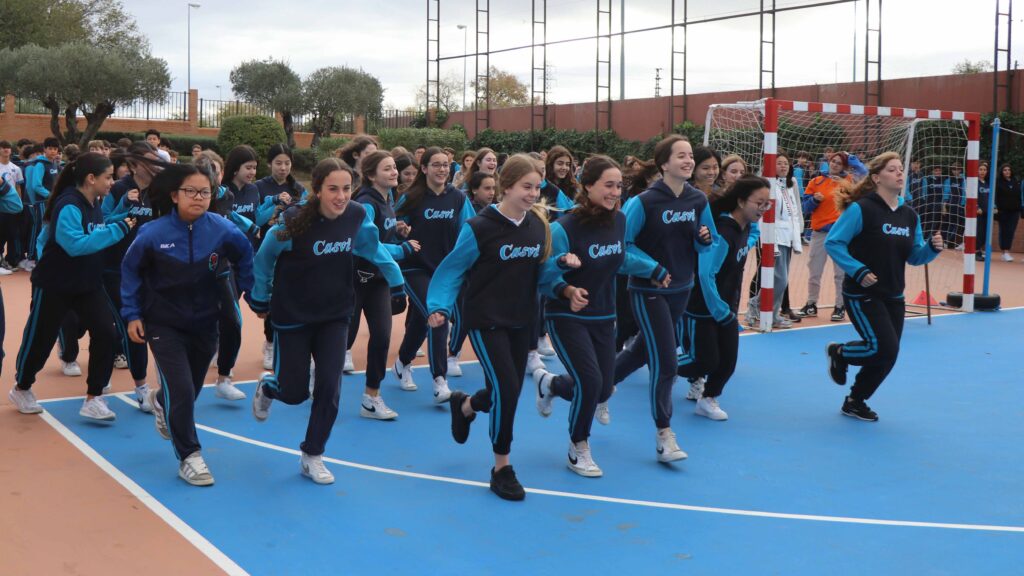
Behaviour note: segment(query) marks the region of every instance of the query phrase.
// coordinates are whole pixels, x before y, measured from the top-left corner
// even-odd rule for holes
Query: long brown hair
[[[621,169],[619,165],[609,157],[604,155],[596,155],[590,157],[581,175],[581,187],[575,198],[577,205],[573,211],[584,225],[595,225],[608,228],[614,221],[615,213],[618,207],[612,210],[608,210],[594,203],[590,200],[587,188],[594,185],[599,181],[606,170],[613,169]]]
[[[278,240],[283,241],[300,236],[308,231],[315,219],[319,217],[320,195],[324,182],[329,175],[337,171],[347,172],[354,183],[354,173],[351,167],[339,158],[330,157],[322,160],[313,168],[311,176],[312,184],[312,193],[308,195],[305,204],[298,208],[298,212],[293,217],[285,219],[284,225],[277,233]]]
[[[475,154],[474,160],[471,164],[463,181],[468,181],[472,176],[480,170],[480,164],[485,156],[489,153],[494,155],[497,160],[497,154],[494,150],[485,147],[478,150]]]
[[[423,198],[430,190],[427,180],[426,171],[432,157],[441,154],[446,154],[440,147],[432,146],[423,153],[420,160],[418,173],[415,180],[403,194],[404,201],[398,208],[396,212],[398,216],[402,216],[410,214],[416,210]]]
[[[841,180],[834,196],[837,209],[841,212],[866,195],[877,191],[878,187],[871,177],[880,173],[891,160],[903,160],[899,153],[891,151],[882,153],[875,157],[867,164],[868,174],[855,185],[850,185],[848,181]]]
[[[579,191],[572,169],[572,155],[568,149],[560,145],[556,145],[549,150],[545,164],[546,177],[549,182],[557,186],[567,197],[572,198],[576,196]],[[570,165],[570,169],[565,178],[559,179],[555,176],[554,165],[557,160],[564,157],[569,159]]]
[[[361,164],[361,169],[363,177],[362,186],[366,188],[373,188],[373,184],[370,180],[371,176],[376,178],[379,165],[385,160],[392,157],[389,152],[379,150],[362,159]]]
[[[498,178],[497,185],[496,200],[500,202],[506,190],[513,187],[517,182],[532,172],[538,173],[543,179],[544,169],[543,164],[527,155],[520,153],[512,156],[506,161]],[[545,261],[551,254],[551,235],[545,208],[539,202],[531,208],[531,212],[537,217],[544,229],[545,241],[541,256],[541,262]]]

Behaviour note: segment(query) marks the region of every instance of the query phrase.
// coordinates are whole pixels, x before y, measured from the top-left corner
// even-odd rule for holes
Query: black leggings
[[[855,399],[866,400],[871,397],[895,365],[898,355],[905,317],[905,302],[903,298],[855,297],[847,296],[849,315],[862,340],[845,343],[842,348],[843,359],[850,365],[861,366],[849,395]]]
[[[185,331],[168,326],[145,323],[145,334],[154,358],[161,386],[157,401],[163,408],[176,457],[180,460],[201,449],[195,427],[194,408],[195,402],[202,390],[206,374],[217,345],[217,332],[216,325]]]
[[[1021,211],[1008,211],[1000,210],[995,216],[999,224],[999,248],[1005,251],[1009,251],[1012,247],[1013,242],[1016,231],[1021,215]]]
[[[354,285],[354,308],[347,336],[347,349],[350,349],[356,340],[360,316],[365,315],[367,322],[369,334],[367,349],[365,384],[367,388],[378,390],[387,369],[387,360],[392,330],[391,298],[390,289],[386,281],[381,278],[375,278],[366,283],[357,281]]]
[[[486,330],[469,329],[468,336],[485,375],[486,388],[479,390],[470,397],[471,406],[476,412],[490,412],[490,435],[494,454],[508,455],[511,449],[515,414],[524,376],[530,345],[531,325],[514,328],[494,328]]]
[[[115,338],[113,311],[102,287],[83,293],[71,294],[35,287],[33,291],[30,314],[26,324],[17,360],[16,386],[23,390],[30,389],[52,350],[62,322],[72,310],[76,313],[82,325],[90,334],[90,354],[87,379],[89,396],[100,396],[104,387],[110,382],[114,357],[113,345]]]
[[[688,314],[684,314],[683,334],[683,354],[679,357],[677,374],[682,377],[691,378],[707,376],[703,396],[707,398],[716,398],[722,394],[725,385],[734,373],[738,355],[739,333],[737,324],[734,320],[724,325],[717,322],[711,317],[699,317]]]
[[[447,377],[447,345],[449,326],[447,322],[436,328],[429,328],[427,324],[426,296],[431,277],[425,271],[413,271],[405,274],[406,285],[410,304],[407,310],[406,330],[399,351],[399,359],[403,365],[409,365],[415,358],[416,353],[426,337],[428,344],[428,354],[432,378]],[[457,306],[452,314],[458,314]]]
[[[132,379],[138,382],[146,379],[148,367],[148,351],[146,345],[132,342],[128,336],[126,326],[121,315],[117,312],[114,319],[119,338],[115,343],[115,353],[121,353],[126,356]],[[121,274],[104,274],[104,284],[114,310],[119,311],[122,304],[120,291],[121,279]]]
[[[592,322],[563,317],[554,317],[547,320],[547,329],[558,357],[569,372],[555,377],[551,384],[551,389],[554,394],[572,403],[569,414],[569,434],[572,442],[581,442],[589,438],[598,400],[606,400],[611,396],[614,383],[615,357],[615,326],[612,320]]]

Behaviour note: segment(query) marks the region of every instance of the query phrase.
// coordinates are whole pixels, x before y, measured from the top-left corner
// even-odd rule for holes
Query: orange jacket
[[[826,230],[839,219],[840,213],[835,202],[835,193],[839,186],[839,182],[828,176],[818,176],[809,183],[804,194],[804,204],[805,208],[812,204],[813,208],[811,215],[811,228],[815,231],[821,231]],[[824,199],[819,202],[812,199],[814,193],[821,193]],[[852,181],[848,175],[845,180]]]

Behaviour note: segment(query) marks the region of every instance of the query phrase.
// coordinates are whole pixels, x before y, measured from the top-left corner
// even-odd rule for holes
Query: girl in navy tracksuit
[[[169,165],[154,178],[149,190],[155,218],[140,230],[123,259],[121,285],[122,315],[128,322],[129,337],[136,343],[149,342],[162,386],[150,392],[156,428],[163,438],[170,440],[179,462],[179,476],[191,485],[204,486],[213,484],[214,480],[203,458],[195,427],[194,406],[217,346],[218,322],[224,302],[217,288],[218,271],[223,261],[228,260],[236,272],[239,289],[247,293],[252,289],[252,248],[247,238],[228,220],[208,211],[217,188],[212,175],[192,165]]]
[[[393,300],[387,281],[381,270],[372,260],[356,257],[353,289],[354,305],[347,340],[346,364],[351,360],[351,348],[356,339],[361,315],[365,314],[369,335],[367,346],[365,388],[360,411],[361,416],[373,419],[390,420],[399,415],[386,405],[380,395],[380,384],[386,372],[387,357],[391,339],[392,315],[400,312],[405,299]],[[381,244],[395,261],[400,261],[420,248],[417,240],[401,242],[396,231],[397,221],[391,202],[391,191],[398,183],[398,173],[394,160],[388,152],[378,151],[361,157],[364,187],[354,194],[352,200],[362,205],[369,219],[378,231]]]
[[[550,236],[545,215],[533,207],[539,196],[543,166],[526,155],[515,155],[507,161],[499,178],[501,201],[471,219],[462,227],[457,243],[437,269],[431,281],[427,302],[430,326],[443,326],[452,314],[458,293],[465,287],[464,315],[471,343],[485,374],[486,387],[469,396],[461,391],[452,392],[450,403],[453,438],[463,444],[469,436],[469,426],[478,411],[491,413],[490,434],[495,461],[491,474],[491,490],[504,499],[521,500],[526,494],[509,462],[515,411],[525,372],[532,325],[536,318],[537,290],[542,264],[550,252]],[[566,263],[580,263],[570,255],[563,258]]]
[[[475,215],[472,204],[464,193],[445,183],[450,168],[447,155],[441,148],[431,147],[421,157],[419,173],[415,182],[396,205],[397,217],[409,227],[407,238],[421,243],[421,250],[403,259],[402,268],[407,284],[410,303],[406,328],[394,369],[403,390],[416,390],[412,377],[411,363],[426,336],[431,374],[434,380],[434,403],[443,404],[451,396],[447,382],[448,322],[428,329],[426,299],[428,286],[436,268],[455,245],[460,229],[464,222]],[[460,312],[457,307],[447,317],[455,325],[460,321],[452,317]]]
[[[667,286],[658,284],[645,277],[631,276],[629,287],[632,307],[641,335],[624,348],[616,357],[615,378],[616,383],[646,363],[650,372],[650,394],[651,414],[657,428],[656,452],[659,461],[666,462],[684,459],[688,455],[679,448],[670,425],[672,412],[671,393],[677,369],[677,350],[682,329],[682,319],[693,284],[697,254],[709,251],[717,236],[707,196],[687,183],[694,168],[692,147],[685,137],[673,134],[655,146],[655,161],[664,177],[644,192],[629,200],[623,208],[627,221],[626,236],[627,249],[647,255],[667,268],[670,276]]]
[[[24,207],[17,190],[14,184],[6,180],[0,174],[0,214],[4,214],[17,215],[21,213]],[[2,372],[3,359],[5,355],[2,347],[5,336],[5,313],[2,292],[0,292],[0,372]]]
[[[268,200],[276,207],[271,216],[270,221],[286,207],[299,201],[303,198],[306,192],[304,188],[291,174],[293,160],[292,151],[286,144],[281,143],[270,146],[267,156],[267,160],[271,174],[255,182],[259,195],[261,208]],[[263,368],[269,370],[273,365],[273,330],[271,321],[268,317],[264,322]],[[269,222],[260,228],[260,237],[266,237],[269,226]]]
[[[829,358],[830,375],[837,384],[845,385],[848,365],[862,366],[841,409],[843,414],[866,421],[876,421],[879,416],[865,404],[895,365],[903,329],[905,309],[904,294],[906,264],[923,265],[935,259],[943,248],[943,237],[935,230],[927,240],[923,235],[921,221],[914,209],[899,201],[904,185],[903,165],[898,153],[888,152],[875,157],[869,164],[867,176],[849,192],[841,194],[837,203],[843,212],[826,239],[825,246],[833,260],[846,272],[843,290],[854,326],[861,337],[859,341],[827,344],[826,351]]]
[[[252,221],[256,227],[261,227],[268,223],[276,208],[273,196],[261,200],[259,190],[253,183],[257,169],[258,159],[255,151],[247,145],[239,145],[230,151],[225,161],[223,177],[228,193],[233,196],[232,211]],[[234,272],[225,264],[220,271],[221,291],[227,305],[223,306],[220,324],[220,338],[217,359],[218,374],[216,392],[217,396],[230,400],[240,400],[245,398],[245,394],[233,385],[231,377],[241,344],[242,315],[238,305],[240,293]],[[259,239],[253,234],[249,240],[257,247]]]
[[[340,352],[344,348],[353,307],[353,291],[357,256],[373,263],[384,276],[394,295],[403,293],[403,279],[398,267],[379,240],[379,233],[363,204],[351,201],[353,171],[339,159],[329,158],[320,162],[312,172],[312,193],[303,205],[288,209],[282,216],[283,222],[272,227],[256,256],[256,283],[249,305],[261,316],[271,312],[275,329],[275,373],[263,373],[253,398],[253,413],[257,420],[266,420],[273,399],[292,405],[303,403],[309,396],[310,358],[315,361],[316,367],[313,401],[300,462],[302,473],[318,484],[331,484],[335,478],[323,464],[322,455],[337,415],[343,362]]]
[[[648,257],[627,252],[625,248],[625,216],[617,209],[622,191],[622,173],[615,162],[603,155],[590,158],[581,176],[584,192],[577,197],[580,203],[551,226],[552,253],[557,255],[572,253],[582,262],[580,268],[563,274],[557,267],[557,256],[545,264],[546,278],[555,278],[540,288],[545,295],[545,315],[549,337],[568,374],[556,376],[542,368],[532,374],[537,387],[537,407],[543,417],[550,416],[553,397],[558,396],[570,401],[568,467],[582,476],[593,477],[602,476],[602,471],[592,459],[588,440],[598,401],[610,396],[614,377],[615,339],[615,276],[619,273],[655,279],[663,278],[668,272]]]
[[[90,354],[87,397],[80,411],[81,416],[99,420],[113,420],[116,416],[101,397],[103,389],[110,381],[114,358],[114,311],[104,291],[102,281],[103,257],[102,251],[122,239],[135,223],[129,219],[105,224],[98,200],[108,192],[113,182],[113,166],[107,158],[98,153],[86,153],[67,165],[58,178],[44,214],[43,249],[37,266],[32,273],[33,296],[30,311],[17,361],[16,385],[10,393],[10,399],[22,413],[38,413],[42,410],[31,391],[31,387],[51,352],[61,323],[70,311],[75,311],[82,325],[90,331]]]
[[[769,183],[761,177],[743,175],[712,202],[712,212],[718,215],[715,222],[719,238],[710,251],[700,254],[698,261],[698,281],[695,286],[684,315],[682,354],[678,361],[678,374],[683,377],[696,378],[707,375],[701,397],[697,399],[696,414],[715,420],[726,420],[728,416],[719,406],[717,400],[734,371],[737,361],[739,337],[737,318],[743,275],[748,252],[753,248],[748,241],[754,224],[771,205],[769,199]]]

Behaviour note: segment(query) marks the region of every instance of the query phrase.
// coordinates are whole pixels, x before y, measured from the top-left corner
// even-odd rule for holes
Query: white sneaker
[[[111,421],[116,419],[116,414],[107,406],[105,398],[98,396],[84,401],[79,413],[82,416],[90,419],[104,421]]]
[[[102,395],[108,395],[112,393],[112,384],[108,382],[108,384],[103,387],[102,391]]]
[[[18,268],[22,270],[29,271],[31,267],[30,262],[28,259],[23,259],[17,264],[16,268]]]
[[[554,349],[551,345],[547,337],[542,336],[538,339],[537,346],[537,352],[542,356],[548,357],[555,356],[556,353]]]
[[[1014,260],[1013,256],[1006,252],[1004,252],[1001,257],[1002,261],[1007,262],[1013,262]]]
[[[154,389],[148,392],[149,403],[152,407],[152,412],[155,418],[154,423],[156,430],[164,440],[170,440],[170,434],[166,419],[164,408],[159,403],[156,396],[161,391]]]
[[[444,376],[439,376],[434,379],[433,387],[434,403],[439,405],[447,403],[452,395]]]
[[[312,479],[315,483],[323,485],[334,483],[335,479],[332,473],[326,467],[321,456],[312,456],[308,455],[303,452],[300,458],[300,464],[303,475]]]
[[[696,402],[695,414],[706,417],[712,420],[723,421],[728,419],[727,413],[721,409],[716,398],[703,397]]]
[[[230,377],[218,377],[215,393],[217,397],[233,401],[244,400],[246,397],[245,393],[238,389],[233,383]]]
[[[384,420],[392,420],[398,418],[398,413],[387,406],[381,396],[370,396],[367,394],[363,394],[360,412],[360,416],[371,419]]]
[[[13,271],[3,266],[0,266],[0,276],[4,276],[13,274]]]
[[[43,408],[38,402],[32,390],[22,390],[14,386],[7,396],[21,414],[35,414],[43,412]]]
[[[686,459],[689,456],[678,446],[674,432],[669,428],[657,431],[656,451],[658,455],[657,460],[664,463]]]
[[[596,410],[595,417],[598,422],[603,425],[609,425],[611,420],[608,402],[599,403]]]
[[[355,371],[355,369],[351,351],[349,350],[345,352],[345,357],[343,369],[343,373],[349,374]]]
[[[149,398],[149,389],[148,384],[145,383],[135,387],[135,397],[141,411],[148,413],[152,413],[154,410]]]
[[[527,373],[532,374],[538,370],[545,370],[546,366],[543,362],[540,355],[537,351],[531,351],[528,355],[526,370]]]
[[[570,442],[568,454],[568,468],[579,475],[586,477],[601,477],[603,472],[592,459],[588,441],[582,441],[577,443]]]
[[[67,362],[62,362],[62,371],[65,376],[74,377],[78,377],[82,375],[82,370],[80,366],[77,361]]]
[[[458,357],[454,356],[448,356],[447,361],[447,375],[450,377],[462,377],[463,373],[459,361]]]
[[[125,369],[129,368],[127,357],[123,354],[119,354],[115,356],[114,363],[114,369]]]
[[[552,382],[556,375],[543,369],[539,369],[531,374],[536,386],[536,404],[538,412],[542,417],[549,417],[552,412],[552,404],[554,397],[550,387]]]
[[[396,360],[393,370],[396,376],[400,381],[400,388],[405,391],[414,391],[419,388],[413,380],[412,367],[403,364],[400,360]]]
[[[418,349],[415,355],[415,356],[419,358],[425,357],[426,355],[425,351],[422,349]]]
[[[273,400],[266,395],[263,386],[264,379],[272,375],[265,371],[257,383],[252,402],[252,412],[255,419],[261,422],[265,421],[269,416],[269,411]]]
[[[704,386],[706,381],[706,377],[703,376],[689,381],[690,387],[686,397],[687,400],[696,401],[703,397]]]
[[[264,342],[262,351],[263,359],[262,364],[264,370],[272,370],[274,362],[274,352],[273,343],[269,342]]]
[[[214,479],[199,451],[191,454],[181,461],[179,468],[179,477],[191,485],[196,486],[209,486],[214,483]]]

